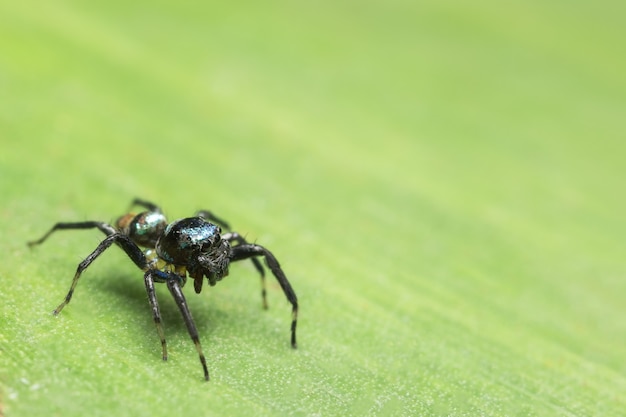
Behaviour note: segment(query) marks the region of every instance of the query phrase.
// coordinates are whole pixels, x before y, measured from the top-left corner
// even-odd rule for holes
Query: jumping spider
[[[179,308],[189,333],[198,353],[205,379],[209,381],[209,373],[199,339],[197,330],[182,291],[188,276],[194,280],[195,293],[201,293],[204,276],[212,287],[229,273],[229,263],[250,258],[261,275],[263,308],[267,308],[264,271],[258,257],[264,257],[267,266],[276,278],[292,307],[291,346],[296,349],[296,330],[298,310],[297,297],[274,255],[263,246],[248,243],[239,233],[228,231],[222,235],[222,228],[230,230],[228,224],[208,211],[203,210],[196,213],[195,217],[181,219],[168,223],[160,208],[154,204],[140,199],[134,199],[131,206],[140,206],[146,210],[138,214],[129,213],[120,217],[114,226],[98,221],[57,223],[40,239],[27,243],[31,247],[42,243],[56,230],[97,228],[107,237],[79,264],[70,288],[64,300],[53,312],[56,316],[70,301],[82,272],[100,255],[113,244],[119,246],[144,273],[144,281],[155,324],[161,343],[163,360],[167,360],[167,349],[154,283],[165,283]]]

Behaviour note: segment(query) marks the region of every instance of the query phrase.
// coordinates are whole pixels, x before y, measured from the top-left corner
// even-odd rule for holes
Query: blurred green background
[[[44,3],[0,1],[0,416],[303,415],[563,416],[624,415],[626,384],[626,197],[624,192],[626,145],[626,3],[614,1],[420,1],[282,1],[221,3],[150,1],[64,1]],[[173,220],[205,207],[225,218],[246,237],[274,251],[300,298],[299,350],[289,349],[290,308],[275,281],[269,280],[270,311],[262,312],[257,274],[247,262],[232,267],[230,277],[197,296],[186,288],[213,379],[204,384],[196,355],[176,307],[163,287],[158,290],[171,359],[163,364],[140,273],[118,249],[106,253],[85,273],[69,306],[55,319],[50,313],[66,293],[76,266],[102,239],[96,231],[60,232],[44,245],[28,251],[25,241],[39,237],[56,221],[114,220],[135,196],[158,202]]]

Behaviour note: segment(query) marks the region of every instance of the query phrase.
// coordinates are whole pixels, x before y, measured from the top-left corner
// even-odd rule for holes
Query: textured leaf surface
[[[6,416],[249,416],[278,415],[615,416],[626,410],[626,237],[625,156],[626,72],[624,6],[619,2],[360,2],[239,2],[228,5],[157,2],[66,1],[40,4],[29,1],[0,3],[0,408]],[[229,277],[198,296],[185,287],[213,379],[205,384],[195,351],[174,304],[163,287],[158,291],[171,358],[164,364],[139,271],[118,249],[107,252],[86,271],[69,306],[56,318],[50,312],[64,298],[76,266],[100,241],[97,231],[60,232],[43,245],[29,251],[24,242],[41,236],[55,221],[115,220],[135,195],[161,204],[172,220],[204,207],[223,217],[250,240],[268,246],[279,259],[300,298],[299,350],[289,349],[290,308],[275,281],[269,280],[269,311],[262,311],[258,277],[248,262],[233,266]]]

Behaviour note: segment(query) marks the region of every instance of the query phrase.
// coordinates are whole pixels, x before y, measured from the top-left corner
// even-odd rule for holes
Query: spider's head
[[[116,228],[122,233],[128,236],[138,245],[145,247],[154,248],[159,238],[163,233],[167,225],[167,219],[163,213],[156,211],[147,211],[136,215],[132,213],[127,214],[119,218],[116,222]]]
[[[169,263],[186,267],[190,275],[197,280],[201,280],[204,274],[212,285],[227,274],[228,269],[230,245],[227,241],[220,239],[221,227],[207,221],[200,217],[193,217],[175,221],[169,224],[157,242],[156,249],[159,257]]]

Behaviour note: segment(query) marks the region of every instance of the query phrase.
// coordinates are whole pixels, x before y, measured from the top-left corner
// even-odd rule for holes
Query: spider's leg
[[[195,346],[199,356],[199,359],[203,368],[204,376],[205,380],[209,381],[209,374],[206,362],[199,339],[198,333],[180,285],[180,277],[174,274],[170,274],[166,282],[168,288],[180,310],[188,330],[188,332]]]
[[[253,257],[264,256],[266,263],[279,283],[286,297],[292,306],[291,341],[292,348],[297,348],[296,337],[296,332],[298,309],[298,304],[297,297],[287,278],[281,268],[278,261],[270,251],[260,245],[252,244],[241,244],[231,248],[230,261],[236,261]]]
[[[85,221],[83,222],[61,222],[57,223],[45,234],[41,238],[37,240],[27,242],[28,246],[31,247],[42,243],[53,233],[58,230],[79,229],[89,229],[96,228],[101,231],[106,235],[109,236],[117,232],[116,231],[115,228],[108,224],[104,222],[96,221]]]
[[[228,223],[222,219],[213,214],[211,211],[205,210],[200,210],[196,212],[196,216],[212,222],[218,225],[224,229],[225,230],[230,230],[230,227]]]
[[[262,292],[262,301],[264,309],[268,309],[267,296],[265,277],[265,271],[261,263],[257,257],[252,257],[251,260],[257,270],[260,274],[261,278]],[[244,245],[249,243],[237,232],[230,232],[223,235],[221,237],[229,242],[234,242],[238,245]]]
[[[108,236],[97,246],[95,250],[82,261],[78,266],[70,288],[64,300],[52,313],[56,315],[69,303],[79,279],[83,271],[100,255],[113,244],[115,243],[122,248],[131,259],[140,269],[145,270],[147,264],[145,256],[141,249],[127,236],[119,233],[115,233]]]
[[[153,270],[148,270],[144,275],[144,280],[147,292],[153,315],[153,319],[159,336],[162,348],[162,357],[164,361],[167,360],[167,350],[165,337],[162,325],[161,324],[161,317],[159,305],[156,296],[154,285]]]
[[[144,208],[152,212],[156,212],[161,213],[162,211],[160,207],[153,203],[148,201],[137,198],[136,198],[134,199],[133,199],[130,206],[131,208],[134,206],[139,206]]]

